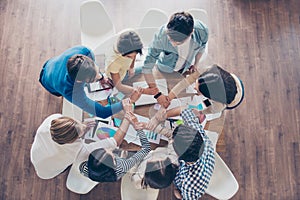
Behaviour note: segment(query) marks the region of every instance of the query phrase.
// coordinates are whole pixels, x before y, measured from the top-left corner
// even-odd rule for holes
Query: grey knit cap
[[[117,41],[117,51],[123,55],[127,54],[131,52],[139,50],[143,48],[143,45],[140,38],[136,32],[132,31],[127,31],[123,33],[119,36],[119,37]]]

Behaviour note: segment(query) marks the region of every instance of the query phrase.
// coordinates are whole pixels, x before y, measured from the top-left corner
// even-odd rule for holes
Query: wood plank
[[[219,153],[239,181],[240,189],[233,199],[300,199],[300,181],[299,173],[300,109],[300,58],[299,54],[300,48],[300,4],[299,0],[281,1],[244,1],[190,0],[142,1],[128,0],[122,3],[115,0],[102,0],[111,16],[117,31],[130,27],[137,27],[144,13],[151,7],[161,8],[169,14],[194,7],[207,9],[210,22],[209,54],[205,63],[217,63],[226,69],[235,73],[243,80],[245,87],[245,101],[235,110],[227,111],[224,126],[224,151]],[[30,162],[29,152],[36,130],[42,121],[49,115],[60,111],[61,99],[51,95],[42,88],[38,81],[40,70],[46,60],[59,54],[66,49],[80,43],[79,6],[82,1],[67,0],[63,1],[56,0],[48,1],[42,0],[16,1],[0,0],[0,85],[1,89],[0,108],[0,130],[1,134],[0,145],[2,151],[0,155],[1,169],[0,199],[120,199],[120,182],[99,185],[87,195],[80,195],[69,192],[65,186],[67,171],[52,180],[43,180],[38,178]],[[158,199],[174,199],[171,187],[161,190]],[[206,194],[202,199],[213,199]]]

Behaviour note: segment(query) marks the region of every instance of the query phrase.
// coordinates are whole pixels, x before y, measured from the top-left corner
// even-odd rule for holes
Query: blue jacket
[[[72,80],[68,73],[67,69],[67,65],[68,59],[72,56],[76,54],[81,54],[85,55],[89,57],[93,60],[95,60],[94,55],[89,49],[83,46],[75,46],[75,47],[68,49],[60,55],[52,58],[47,61],[44,66],[40,79],[41,84],[52,94],[59,94],[65,98],[85,111],[102,118],[106,118],[110,116],[114,113],[121,111],[123,107],[121,102],[113,104],[112,106],[103,106],[99,103],[88,98],[85,93],[84,89],[85,83],[83,82],[79,83],[74,80]]]
[[[166,31],[167,29],[165,24],[160,29],[155,35],[153,40],[148,50],[148,53],[144,62],[143,73],[148,74],[152,73],[152,70],[155,64],[157,64],[159,70],[163,72],[169,73],[173,72],[177,62],[178,58],[178,48],[173,46],[167,36]],[[185,62],[184,67],[183,74],[192,64],[192,62],[198,52],[204,52],[205,47],[208,40],[208,28],[199,20],[194,20],[194,31],[191,36],[191,43],[188,55]]]

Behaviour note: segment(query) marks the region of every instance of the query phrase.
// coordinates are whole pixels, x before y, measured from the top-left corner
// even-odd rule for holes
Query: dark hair
[[[172,163],[171,162],[170,158],[166,158],[165,160],[149,161],[147,164],[146,168],[145,175],[142,181],[142,187],[147,187],[148,186],[155,189],[160,189],[168,187],[173,181],[175,177],[178,170],[178,166]]]
[[[117,181],[117,176],[115,172],[116,167],[114,163],[114,159],[111,154],[107,153],[106,149],[100,148],[99,148],[90,153],[88,160],[88,168],[89,178],[94,181],[101,182],[113,182]]]
[[[93,82],[97,74],[96,67],[96,66],[93,60],[88,57],[84,55],[78,54],[76,54],[69,58],[67,64],[68,73],[72,80],[84,81],[90,83],[88,82]]]
[[[203,140],[201,134],[196,130],[188,126],[184,125],[178,125],[173,132],[173,141],[174,139],[173,146],[176,153],[179,157],[178,160],[183,160],[186,162],[194,162],[198,160],[202,153],[200,150],[203,143]]]
[[[206,97],[215,101],[220,102],[225,104],[229,104],[233,101],[235,97],[237,92],[237,88],[236,83],[234,79],[229,72],[226,71],[217,65],[213,65],[213,66],[199,76],[198,80],[199,86],[198,88],[201,93]]]
[[[119,36],[117,43],[117,51],[123,56],[125,56],[133,52],[135,52],[139,54],[142,54],[142,51],[143,45],[140,38],[136,32],[132,31],[126,31]]]
[[[192,32],[194,27],[194,21],[192,15],[186,12],[178,12],[176,13],[175,13],[171,16],[169,21],[167,25],[167,35],[173,40],[177,42],[181,42],[185,40]]]

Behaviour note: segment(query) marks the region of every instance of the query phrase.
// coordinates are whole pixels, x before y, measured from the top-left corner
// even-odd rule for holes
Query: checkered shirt
[[[212,175],[215,163],[215,156],[214,149],[212,143],[206,134],[194,113],[189,109],[185,109],[181,114],[183,120],[185,124],[199,131],[203,139],[204,149],[203,153],[199,159],[194,163],[189,165],[184,162],[186,161],[180,160],[179,163],[180,163],[179,170],[176,175],[174,182],[175,186],[180,190],[183,199],[188,200],[198,200],[205,192],[208,186],[210,179]]]

